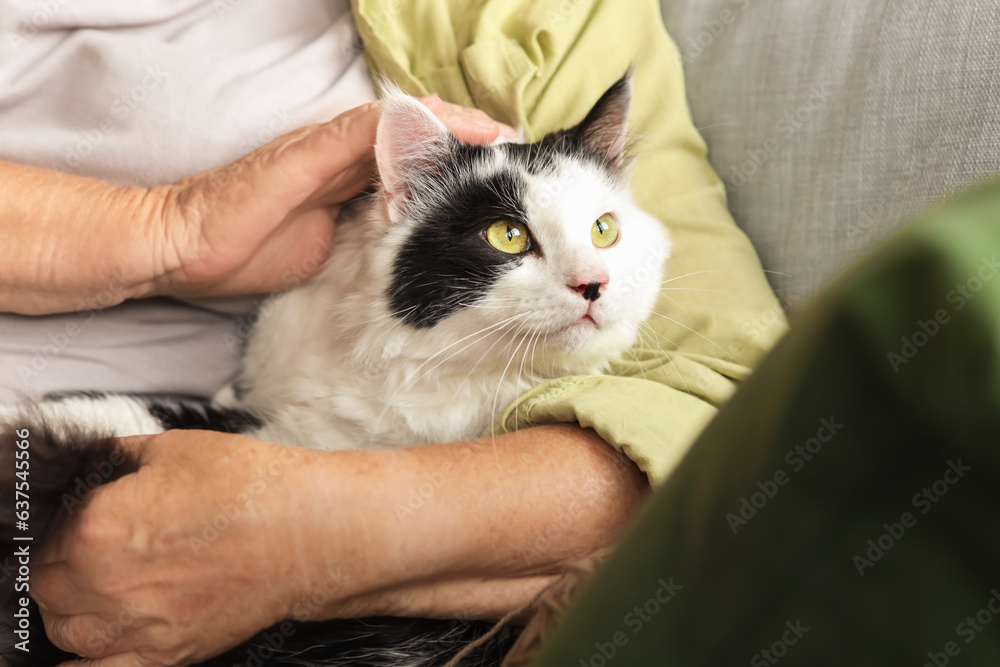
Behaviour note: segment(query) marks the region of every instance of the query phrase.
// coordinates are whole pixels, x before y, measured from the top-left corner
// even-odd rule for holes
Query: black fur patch
[[[286,667],[308,665],[315,667],[396,667],[438,667],[444,665],[470,642],[487,632],[494,624],[485,622],[395,618],[350,619],[307,623],[286,621],[260,633],[248,642],[225,654],[203,663],[201,667],[229,667],[237,665],[259,665],[263,667]],[[464,659],[461,664],[481,667],[497,667],[519,634],[517,628],[507,626]]]
[[[0,567],[5,572],[16,573],[15,553],[27,547],[32,562],[38,566],[43,549],[69,515],[79,508],[94,489],[135,471],[138,465],[131,457],[116,449],[107,435],[83,429],[67,429],[62,436],[29,416],[21,423],[0,426],[0,495],[4,500],[0,505]],[[55,664],[63,653],[50,644],[44,634],[41,616],[34,601],[29,603],[30,654],[14,649],[14,643],[21,640],[14,635],[13,612],[21,607],[14,602],[25,594],[15,590],[12,576],[0,579],[0,664],[25,665]],[[15,491],[24,489],[25,481],[30,499],[30,513],[25,522],[15,511]],[[17,469],[16,462],[26,460],[31,464],[24,476],[25,468]],[[31,537],[30,541],[17,538]]]
[[[15,536],[31,535],[33,552],[40,551],[54,529],[96,487],[115,480],[138,469],[135,462],[115,448],[107,435],[83,429],[67,428],[65,436],[60,436],[31,418],[23,424],[15,424],[13,430],[0,425],[0,494],[11,501],[0,504],[0,540],[6,548],[13,548]],[[28,531],[20,531],[14,509],[15,492],[23,480],[17,476],[16,462],[22,451],[26,451],[29,462],[30,518]]]
[[[453,143],[443,162],[438,165],[433,188],[444,196],[435,196],[417,183],[412,186],[413,200],[438,201],[415,227],[397,255],[388,296],[393,312],[407,323],[419,328],[429,327],[461,308],[475,303],[484,297],[490,287],[504,270],[521,262],[525,254],[513,255],[494,249],[485,239],[484,232],[489,225],[502,218],[528,224],[522,203],[527,185],[514,169],[502,170],[485,178],[473,177],[475,166],[482,162],[489,148]]]
[[[246,433],[263,425],[263,421],[252,413],[242,410],[214,407],[208,401],[193,397],[165,397],[161,398],[138,396],[139,400],[146,402],[150,414],[160,421],[164,429],[195,429],[216,431],[228,433]]]
[[[62,391],[58,392],[51,392],[43,396],[43,402],[61,402],[68,399],[85,398],[96,400],[103,398],[109,395],[107,392],[95,391]]]
[[[581,123],[571,128],[554,132],[533,144],[506,143],[495,146],[470,146],[451,140],[430,160],[433,179],[415,179],[410,185],[411,201],[443,201],[425,213],[397,255],[388,296],[393,313],[407,323],[418,328],[431,327],[458,310],[481,300],[501,273],[522,261],[524,254],[508,255],[490,246],[484,238],[484,230],[499,219],[511,219],[532,228],[523,203],[528,187],[520,173],[540,174],[553,169],[560,156],[569,156],[586,161],[615,179],[622,176],[623,155],[609,150],[627,114],[630,97],[630,84],[626,75],[605,92]],[[484,178],[476,175],[476,168],[494,150],[508,158],[502,170]]]
[[[221,655],[198,664],[199,667],[301,667],[305,665],[313,667],[440,667],[471,642],[489,630],[493,624],[485,622],[394,618],[367,618],[304,623],[286,621],[261,632],[248,641]],[[41,631],[42,625],[36,604],[31,602],[31,611],[34,618],[30,654],[6,648],[6,636],[0,639],[0,665],[5,657],[12,667],[33,667],[39,665],[54,665],[77,657],[55,647]],[[518,628],[508,626],[470,653],[461,663],[480,667],[498,667],[519,634]],[[5,625],[0,632],[5,634],[9,631]]]

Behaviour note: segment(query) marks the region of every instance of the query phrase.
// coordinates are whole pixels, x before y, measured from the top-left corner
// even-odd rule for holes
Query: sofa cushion
[[[808,0],[662,0],[665,23],[681,50],[694,119],[709,145],[711,162],[726,183],[732,213],[757,246],[774,288],[788,304],[808,295],[858,255],[897,229],[923,207],[997,171],[1000,160],[1000,79],[995,72],[1000,59],[1000,14],[991,0],[958,0],[934,5],[933,11],[915,0],[849,0],[837,3]]]

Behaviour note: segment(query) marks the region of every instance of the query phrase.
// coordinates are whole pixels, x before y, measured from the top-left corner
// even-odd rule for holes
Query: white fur
[[[637,208],[626,189],[583,160],[561,159],[553,173],[530,177],[529,227],[542,252],[525,257],[521,264],[500,277],[486,298],[424,329],[408,326],[392,315],[386,298],[395,255],[411,231],[398,204],[403,178],[394,173],[392,191],[382,190],[362,219],[341,224],[329,263],[311,283],[281,296],[262,319],[249,344],[240,383],[250,388],[239,400],[230,388],[215,398],[227,406],[248,408],[265,416],[266,425],[253,435],[266,440],[318,449],[383,448],[475,438],[518,396],[547,378],[601,372],[635,342],[639,323],[648,317],[656,298],[671,243],[661,224]],[[606,212],[617,218],[621,236],[614,246],[600,250],[591,243],[591,225]],[[604,273],[610,278],[603,294],[591,304],[569,287],[575,277]],[[418,134],[442,130],[433,120],[418,120],[401,132],[410,144],[428,143]],[[385,113],[420,113],[421,104],[409,98],[388,101]],[[499,151],[475,168],[485,171],[498,168],[504,155]],[[400,144],[398,137],[385,142],[381,126],[379,150],[390,154]],[[595,324],[580,320],[589,308]]]
[[[18,406],[0,406],[0,430],[22,428],[29,424],[45,424],[56,438],[79,445],[69,434],[84,431],[118,437],[123,436],[160,433],[164,430],[159,420],[152,416],[145,404],[129,396],[109,395],[97,398],[82,395],[68,397],[55,401],[44,401]]]

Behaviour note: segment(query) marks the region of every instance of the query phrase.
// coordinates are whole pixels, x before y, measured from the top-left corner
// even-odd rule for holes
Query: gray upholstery
[[[922,207],[1000,169],[1000,6],[993,0],[959,0],[931,3],[901,0],[661,0],[665,22],[684,58],[689,100],[695,121],[709,145],[711,162],[726,183],[733,215],[755,244],[766,269],[778,294],[789,303],[809,294],[861,253],[902,225]]]

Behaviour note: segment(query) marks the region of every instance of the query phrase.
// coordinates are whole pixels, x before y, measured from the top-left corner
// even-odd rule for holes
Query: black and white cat
[[[375,151],[381,186],[360,216],[340,223],[329,261],[311,282],[277,297],[259,317],[237,379],[210,401],[179,397],[69,394],[25,406],[0,408],[0,456],[0,497],[13,498],[13,429],[30,428],[33,434],[32,471],[43,465],[62,472],[50,476],[53,508],[42,510],[56,522],[59,496],[86,468],[91,441],[112,436],[159,432],[172,428],[203,428],[243,433],[269,442],[318,449],[389,448],[476,438],[486,431],[497,415],[525,391],[549,378],[600,373],[636,342],[640,325],[654,308],[671,244],[663,225],[636,206],[628,189],[625,148],[631,82],[626,77],[609,88],[581,124],[529,144],[499,142],[485,146],[462,145],[419,101],[395,91],[384,98]],[[371,654],[364,664],[432,665],[442,658],[417,651],[403,657],[396,646],[395,657],[379,662]],[[14,521],[6,499],[0,509],[0,536],[9,547]]]

